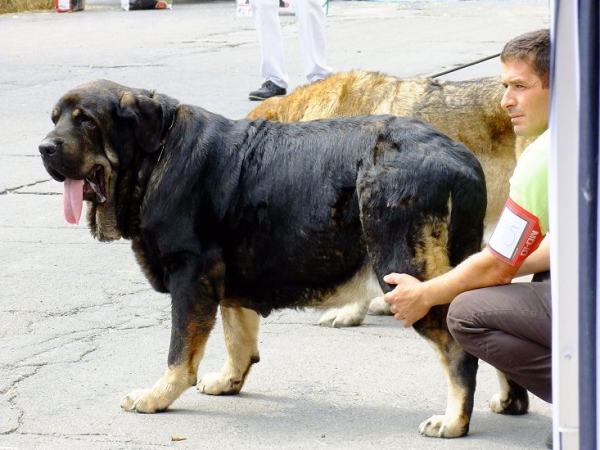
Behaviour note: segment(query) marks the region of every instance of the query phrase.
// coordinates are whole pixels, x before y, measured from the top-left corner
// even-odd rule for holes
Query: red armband
[[[504,209],[496,227],[488,243],[488,247],[495,256],[513,266],[520,265],[539,245],[543,237],[540,229],[538,217],[534,215],[522,208],[509,198],[506,203]]]

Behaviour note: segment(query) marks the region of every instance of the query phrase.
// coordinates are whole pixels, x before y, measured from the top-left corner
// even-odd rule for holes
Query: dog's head
[[[64,195],[65,217],[70,223],[77,223],[81,213],[83,199],[89,201],[88,220],[93,235],[100,240],[115,240],[123,236],[117,224],[116,200],[122,193],[118,192],[120,179],[134,168],[129,166],[140,155],[156,152],[161,148],[164,135],[173,121],[177,103],[174,99],[142,89],[133,89],[105,80],[97,80],[77,87],[67,93],[59,100],[52,113],[52,117],[55,127],[43,140],[39,146],[45,168],[54,179],[65,183]]]

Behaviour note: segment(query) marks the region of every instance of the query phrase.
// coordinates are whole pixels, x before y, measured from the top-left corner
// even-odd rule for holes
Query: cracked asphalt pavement
[[[121,11],[118,0],[88,0],[85,11],[68,14],[45,12],[0,15],[1,100],[0,197],[0,449],[134,449],[167,448],[223,449],[379,449],[384,448],[425,449],[541,449],[551,424],[551,407],[534,396],[530,414],[520,417],[497,416],[489,411],[488,402],[498,386],[493,369],[482,363],[469,437],[448,441],[420,437],[417,425],[433,414],[443,413],[446,400],[445,381],[432,349],[410,329],[404,329],[390,317],[368,316],[363,326],[347,329],[330,329],[317,326],[318,312],[281,311],[263,321],[260,339],[261,362],[255,366],[240,396],[209,397],[189,388],[167,413],[148,415],[122,412],[119,399],[135,388],[149,387],[160,377],[166,365],[170,325],[169,297],[153,292],[139,270],[127,242],[105,244],[93,241],[84,224],[69,226],[62,216],[62,185],[51,180],[43,168],[36,147],[52,126],[49,115],[56,101],[68,89],[95,78],[107,78],[123,84],[153,89],[232,118],[241,118],[257,105],[247,100],[248,92],[260,86],[258,45],[252,19],[235,17],[235,2],[177,0],[172,11]],[[404,77],[431,74],[499,52],[508,38],[549,24],[547,1],[366,2],[333,0],[328,7],[327,40],[329,64],[337,70],[367,69]],[[281,17],[292,88],[303,83],[294,16]],[[218,371],[225,360],[222,331],[217,323],[199,373]],[[443,77],[461,79],[499,74],[497,59]]]

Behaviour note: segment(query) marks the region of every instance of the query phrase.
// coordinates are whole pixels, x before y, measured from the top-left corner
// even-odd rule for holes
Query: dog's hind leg
[[[357,178],[357,189],[365,242],[375,271],[380,279],[392,272],[405,273],[425,281],[442,274],[468,256],[479,251],[483,232],[483,219],[485,211],[485,184],[481,169],[472,155],[456,147],[439,135],[423,129],[421,135],[414,135],[408,140],[405,136],[417,131],[418,125],[412,122],[410,130],[400,127],[396,138],[379,140],[370,158],[363,159]],[[425,436],[451,438],[463,436],[468,433],[473,406],[478,360],[460,347],[450,334],[446,322],[447,306],[433,308],[413,326],[436,350],[447,380],[448,394],[446,414],[434,416],[420,424],[420,432]],[[411,139],[418,143],[418,151],[411,151]],[[382,282],[381,287],[385,293],[394,288]],[[443,152],[444,148],[457,150],[453,154]]]
[[[392,315],[390,309],[390,305],[384,301],[383,297],[379,296],[372,299],[369,305],[368,314],[373,315]]]
[[[258,340],[260,317],[255,311],[239,307],[227,307],[221,306],[222,319],[225,343],[228,354],[228,359],[220,373],[210,373],[203,376],[198,386],[198,390],[203,393],[213,395],[229,395],[239,393],[253,364],[259,362]]]
[[[319,321],[319,325],[324,326],[329,326],[337,328],[342,327],[357,326],[362,324],[367,313],[372,298],[382,294],[381,288],[373,271],[371,263],[365,265],[347,282],[338,288],[336,292],[321,305],[321,307],[328,308],[334,308],[323,314]]]
[[[414,325],[415,330],[436,350],[445,375],[448,389],[447,407],[444,415],[435,415],[420,424],[419,430],[421,434],[431,437],[451,438],[465,436],[468,432],[473,407],[478,359],[462,349],[452,337],[445,324],[446,320],[447,307],[434,307],[428,314]]]
[[[499,393],[495,394],[490,401],[490,408],[492,412],[500,414],[513,415],[520,415],[528,413],[529,403],[529,397],[526,389],[512,380],[508,379],[504,373],[497,370],[497,372],[500,388]]]
[[[321,317],[318,322],[320,326],[327,326],[337,328],[354,326],[358,326],[362,324],[368,311],[369,304],[368,300],[364,298],[346,305],[340,308],[334,308],[324,313]]]
[[[451,438],[464,436],[468,433],[470,420],[472,413],[478,363],[477,359],[462,349],[454,339],[447,328],[446,318],[448,306],[438,306],[431,309],[426,316],[412,326],[436,350],[446,378],[448,392],[447,407],[444,415],[436,415],[425,421],[418,427],[422,435],[433,437]],[[375,241],[369,241],[370,247],[377,249],[378,253],[372,252],[379,267],[378,271],[381,277],[396,270],[401,273],[408,273],[421,278],[430,278],[447,270],[447,258],[444,253],[435,251],[436,245],[430,246],[431,250],[422,253],[421,264],[417,264],[408,256],[402,256],[409,254],[400,235],[396,240],[389,244],[386,251],[378,251],[384,247]],[[391,286],[382,285],[383,289],[391,290]]]

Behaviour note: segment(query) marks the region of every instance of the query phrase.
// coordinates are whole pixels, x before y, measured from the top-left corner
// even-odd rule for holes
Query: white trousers
[[[285,65],[284,52],[279,15],[279,0],[251,0],[252,10],[261,50],[261,76],[266,80],[270,80],[277,85],[284,88],[288,88],[289,78]],[[306,78],[309,83],[325,78],[333,72],[326,66],[325,47],[325,15],[322,5],[323,0],[294,0],[292,4],[297,18],[299,40]]]

